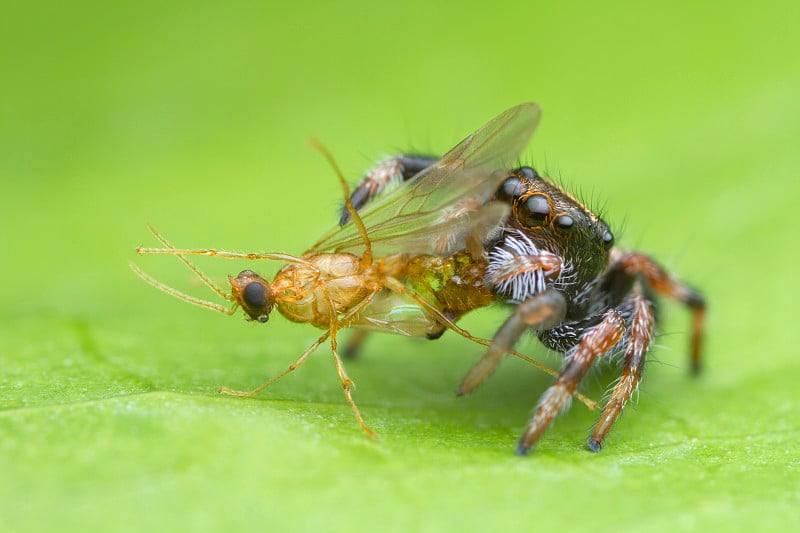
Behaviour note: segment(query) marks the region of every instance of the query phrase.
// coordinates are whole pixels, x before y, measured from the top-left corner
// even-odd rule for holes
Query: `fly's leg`
[[[221,297],[230,301],[235,301],[231,294],[223,290],[204,273],[185,257],[181,255],[177,255],[178,259],[186,266],[210,289]],[[151,225],[149,223],[147,226],[149,230],[155,237],[159,241],[165,246],[170,249],[175,249],[175,247]]]
[[[166,248],[162,249],[140,248],[136,250],[141,254],[150,253],[154,250],[159,250],[153,253],[162,253],[174,255],[196,275],[198,279],[210,289],[225,300],[233,302],[233,306],[229,308],[185,294],[156,280],[147,274],[131,261],[128,265],[139,277],[152,286],[159,290],[193,305],[213,310],[230,316],[237,310],[238,305],[231,294],[223,290],[189,260],[152,226],[148,224],[148,229]]]
[[[516,450],[519,455],[527,454],[532,445],[537,442],[558,414],[565,408],[580,382],[597,357],[608,351],[621,340],[625,331],[625,321],[617,310],[613,309],[605,313],[601,322],[584,333],[580,341],[567,356],[566,362],[554,385],[549,388],[542,396],[534,414],[520,439]]]
[[[350,320],[357,316],[359,312],[369,305],[375,296],[381,289],[379,288],[374,290],[358,304],[352,308],[340,319],[337,317],[334,304],[327,287],[320,279],[320,285],[325,295],[331,316],[330,335],[330,345],[333,358],[337,371],[346,399],[363,431],[372,438],[377,438],[377,434],[367,426],[352,396],[352,389],[356,386],[347,373],[342,360],[337,351],[337,332],[342,327],[346,327]]]
[[[345,201],[344,211],[349,214],[357,228],[363,240],[365,247],[360,261],[362,268],[366,269],[372,265],[373,261],[372,245],[366,227],[363,222],[351,200],[349,188],[345,179],[332,154],[316,139],[312,139],[312,144],[326,159],[336,175],[340,183],[343,193]]]
[[[375,290],[340,318],[333,316],[331,328],[322,335],[294,362],[287,367],[284,371],[251,391],[238,391],[226,388],[219,389],[221,393],[238,396],[251,396],[259,393],[288,374],[294,371],[307,360],[316,349],[329,338],[331,338],[331,346],[337,371],[345,392],[345,396],[359,423],[366,433],[374,438],[376,434],[366,425],[352,397],[350,390],[354,385],[352,381],[347,375],[342,362],[336,351],[337,346],[335,336],[337,331],[342,327],[346,327],[349,322],[372,301],[378,291]],[[323,290],[330,306],[333,306],[327,287],[322,283]]]
[[[636,294],[629,299],[632,307],[632,313],[629,320],[627,343],[622,374],[602,412],[587,442],[589,449],[594,452],[599,452],[604,440],[640,382],[646,357],[652,338],[655,320],[651,306],[642,295],[639,289]]]
[[[539,292],[539,286],[544,286],[547,279],[556,279],[563,268],[562,259],[552,254],[523,254],[517,255],[502,251],[491,257],[486,277],[487,281],[501,292],[516,293],[521,283],[529,293],[535,293],[519,305],[496,334],[487,351],[465,377],[457,391],[459,395],[470,393],[495,371],[504,354],[510,352],[523,333],[529,328],[539,331],[552,328],[563,320],[567,307],[563,295],[551,288]]]
[[[232,259],[255,260],[269,260],[302,265],[312,270],[319,271],[314,265],[298,257],[282,253],[243,253],[214,249],[191,249],[138,247],[135,251],[141,255],[174,255],[179,256],[194,255]]]
[[[621,255],[609,271],[607,282],[613,290],[621,296],[628,292],[635,279],[641,277],[659,294],[677,301],[685,305],[691,310],[693,319],[690,355],[691,371],[696,374],[700,372],[706,309],[706,304],[702,295],[685,284],[671,277],[667,271],[655,261],[644,254],[633,252],[629,252]]]
[[[346,372],[343,362],[337,352],[335,345],[335,341],[332,336],[331,341],[332,354],[339,378],[341,382],[346,399],[362,429],[372,438],[377,438],[377,434],[367,426],[357,406],[352,397],[352,390],[355,386],[353,382]]]
[[[390,184],[398,184],[409,179],[438,160],[436,157],[420,155],[399,155],[380,162],[363,177],[349,198],[354,208],[358,210],[378,195]],[[346,205],[342,209],[339,225],[343,226],[351,220],[351,215]]]
[[[531,297],[517,306],[514,313],[510,316],[498,331],[492,340],[486,352],[472,368],[462,382],[457,390],[457,394],[462,395],[470,393],[482,383],[487,377],[493,373],[504,355],[512,350],[523,333],[530,328],[537,330],[551,328],[563,320],[566,310],[566,301],[561,293],[553,289],[549,289],[544,292]]]
[[[224,387],[219,390],[220,393],[229,395],[247,397],[255,395],[264,390],[288,374],[294,371],[307,360],[310,355],[324,342],[329,338],[331,332],[327,331],[318,338],[298,359],[291,364],[282,372],[255,388],[249,391],[240,391],[231,389]]]
[[[445,313],[436,308],[415,292],[411,290],[398,280],[387,276],[384,280],[384,285],[394,292],[402,294],[407,294],[417,302],[439,322],[454,332],[471,341],[486,347],[490,347],[493,342],[482,338],[473,336],[469,331],[465,330],[459,326]],[[555,377],[559,374],[540,362],[514,350],[513,347],[507,353],[523,360],[535,367]],[[591,410],[595,410],[597,403],[575,390],[574,395]]]

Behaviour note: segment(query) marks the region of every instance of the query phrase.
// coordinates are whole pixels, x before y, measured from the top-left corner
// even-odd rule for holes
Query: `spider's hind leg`
[[[636,279],[642,279],[658,294],[677,301],[683,304],[692,311],[692,333],[690,351],[690,361],[691,371],[696,374],[701,370],[703,341],[705,326],[706,302],[701,294],[684,283],[672,277],[664,268],[651,258],[643,254],[635,252],[627,252],[622,254],[605,275],[606,279],[604,283],[610,288],[611,293],[616,295],[620,301],[630,289]]]
[[[353,206],[357,211],[378,195],[389,185],[406,181],[421,171],[437,161],[436,157],[424,155],[409,155],[396,156],[383,160],[365,174],[354,190],[350,198]],[[339,225],[343,226],[352,219],[348,207],[344,206],[340,215]]]

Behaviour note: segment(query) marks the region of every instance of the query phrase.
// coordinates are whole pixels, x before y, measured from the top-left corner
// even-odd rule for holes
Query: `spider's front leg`
[[[578,385],[597,357],[607,352],[621,340],[625,331],[625,321],[621,314],[614,308],[605,313],[600,323],[584,331],[578,344],[568,353],[566,362],[555,383],[543,395],[538,404],[535,412],[518,443],[517,452],[520,456],[527,454],[532,445],[540,438],[555,418],[567,405]]]
[[[515,311],[506,321],[494,336],[488,349],[478,362],[474,365],[457,389],[457,395],[464,395],[470,393],[482,383],[494,371],[504,355],[514,349],[516,343],[527,329],[539,330],[551,328],[563,320],[566,310],[566,302],[563,295],[558,291],[552,288],[530,297],[516,307]]]

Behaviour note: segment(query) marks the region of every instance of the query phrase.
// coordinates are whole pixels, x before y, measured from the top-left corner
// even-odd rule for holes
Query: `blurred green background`
[[[396,3],[128,2],[6,5],[0,22],[0,264],[4,285],[0,293],[0,516],[5,530],[213,530],[252,527],[268,530],[500,530],[512,528],[668,531],[790,529],[800,503],[796,329],[798,172],[800,168],[800,14],[797,2],[669,3]],[[323,349],[302,369],[253,400],[219,396],[219,386],[250,388],[284,368],[318,335],[314,329],[276,318],[264,327],[206,312],[160,294],[137,279],[126,265],[130,259],[169,284],[206,296],[171,258],[135,258],[134,247],[155,244],[144,224],[152,223],[179,246],[300,253],[334,222],[341,197],[333,173],[306,142],[312,135],[326,143],[353,182],[378,157],[404,150],[442,152],[506,107],[533,99],[543,106],[543,122],[524,157],[606,211],[622,245],[647,251],[705,293],[710,303],[706,373],[697,380],[687,376],[688,315],[671,304],[636,403],[629,408],[599,456],[583,446],[596,415],[576,402],[526,459],[513,456],[513,444],[549,378],[518,360],[510,360],[472,397],[454,398],[453,388],[482,351],[451,334],[434,343],[383,335],[370,338],[361,358],[348,364],[362,413],[382,439],[373,443],[361,433],[345,403],[327,351]],[[491,336],[504,314],[489,309],[464,320],[477,333]],[[585,392],[599,399],[614,374],[599,372],[588,381]],[[243,265],[208,260],[201,266],[220,280]],[[556,367],[559,361],[530,340],[522,348]]]

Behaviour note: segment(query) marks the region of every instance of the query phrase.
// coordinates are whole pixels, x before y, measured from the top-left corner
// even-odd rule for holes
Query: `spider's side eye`
[[[605,249],[609,249],[613,246],[614,242],[614,235],[608,230],[606,230],[603,236],[603,242]]]
[[[575,227],[575,222],[573,218],[567,215],[561,215],[555,220],[555,224],[558,230],[564,233],[568,233],[572,231]]]
[[[534,180],[540,177],[536,170],[531,167],[522,167],[517,170],[517,174],[528,180]]]
[[[540,194],[534,194],[526,199],[519,207],[518,212],[518,217],[523,226],[528,227],[541,226],[550,215],[551,211],[550,205],[547,196]]]
[[[517,198],[522,195],[525,190],[525,186],[517,176],[512,176],[503,181],[496,195],[499,200],[507,202],[513,201]]]

